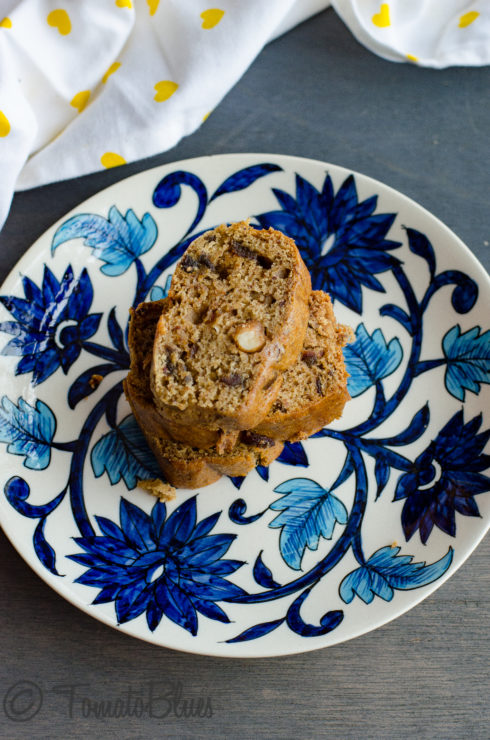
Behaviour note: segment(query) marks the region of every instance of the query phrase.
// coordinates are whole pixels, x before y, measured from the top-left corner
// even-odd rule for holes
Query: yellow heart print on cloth
[[[372,16],[372,20],[373,24],[381,28],[390,26],[390,21],[389,4],[383,3],[380,8],[379,12]]]
[[[87,104],[90,97],[90,93],[89,89],[84,91],[81,91],[74,96],[71,101],[71,106],[77,109],[80,114],[83,111]]]
[[[462,15],[459,20],[459,28],[465,28],[471,24],[479,17],[480,13],[476,11],[471,11]]]
[[[163,102],[167,100],[175,93],[179,86],[178,84],[170,80],[163,80],[153,85],[156,92],[154,99],[157,102]]]
[[[401,0],[391,0],[384,2],[377,0],[332,0],[332,5],[356,38],[370,50],[387,60],[414,63],[420,66],[439,68],[455,65],[477,66],[490,63],[490,0]]]
[[[153,16],[156,12],[158,10],[159,4],[159,0],[147,0],[147,3],[150,15]]]
[[[8,0],[0,12],[0,44],[3,52],[0,73],[0,145],[7,155],[0,180],[0,229],[5,218],[14,188],[27,189],[58,179],[72,178],[167,151],[202,124],[265,46],[292,15],[300,22],[312,14],[312,3],[301,0],[246,0],[36,0]],[[412,73],[417,76],[419,66],[436,67],[490,64],[490,0],[331,0],[331,5],[362,45],[387,60],[414,64]],[[319,10],[328,6],[328,0],[314,0]],[[32,50],[26,62],[24,50]]]
[[[126,160],[120,155],[116,153],[112,152],[106,152],[101,156],[100,161],[103,166],[108,169],[126,164]]]
[[[61,35],[67,35],[71,33],[72,27],[71,21],[69,16],[66,10],[62,9],[55,9],[48,14],[47,19],[47,24],[58,30]]]
[[[10,123],[5,114],[0,110],[0,137],[6,137],[10,132],[11,128]]]
[[[202,21],[202,29],[211,29],[218,25],[218,24],[222,19],[226,11],[216,8],[212,8],[204,11],[200,14]]]

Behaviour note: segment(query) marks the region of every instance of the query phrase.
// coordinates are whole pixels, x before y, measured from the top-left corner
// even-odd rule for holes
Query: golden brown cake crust
[[[175,270],[168,299],[163,309],[156,328],[151,371],[151,386],[155,403],[162,417],[180,426],[213,430],[236,431],[253,428],[266,416],[280,390],[282,372],[294,364],[302,347],[308,319],[308,302],[311,289],[310,276],[293,241],[276,230],[257,230],[243,222],[218,228],[201,236],[192,243]],[[255,332],[256,351],[250,351],[250,328]]]
[[[173,457],[162,443],[160,438],[152,437],[147,440],[168,482],[177,488],[197,488],[206,486],[218,480],[222,475],[239,476],[244,476],[258,465],[268,466],[272,461],[278,457],[283,448],[283,444],[278,442],[264,451],[244,450],[242,445],[232,453],[228,455],[211,454],[193,459],[182,459]]]

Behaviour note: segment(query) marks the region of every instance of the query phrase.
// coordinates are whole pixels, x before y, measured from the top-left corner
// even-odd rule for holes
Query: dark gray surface
[[[212,738],[490,738],[489,693],[489,569],[490,541],[487,537],[468,561],[444,586],[415,609],[383,628],[348,643],[304,655],[246,662],[186,655],[151,646],[114,631],[75,609],[41,582],[15,552],[2,533],[0,537],[0,737],[5,738]],[[489,78],[488,69],[426,70],[382,61],[358,45],[332,11],[324,12],[269,46],[202,128],[172,151],[132,165],[18,194],[0,238],[0,279],[4,277],[29,245],[69,209],[107,185],[148,167],[188,157],[225,152],[252,151],[300,155],[333,162],[377,178],[417,200],[455,231],[489,270],[490,266],[488,191],[487,95]],[[130,691],[147,694],[153,681],[155,694],[173,692],[180,681],[183,699],[209,698],[213,716],[186,719],[173,710],[164,718],[144,716],[109,719],[84,718],[82,699],[115,700]],[[9,687],[22,679],[37,683],[45,698],[39,713],[30,721],[16,723],[5,716],[2,703]],[[54,687],[80,683],[70,717],[68,697],[55,692]],[[154,715],[166,714],[168,701],[154,702]]]

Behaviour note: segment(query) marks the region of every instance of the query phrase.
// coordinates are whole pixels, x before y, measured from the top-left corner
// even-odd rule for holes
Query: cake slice
[[[302,351],[296,364],[283,374],[283,382],[279,394],[267,416],[252,432],[279,441],[296,441],[304,439],[341,416],[345,404],[350,398],[346,387],[347,377],[342,351],[343,346],[354,337],[351,329],[336,322],[330,297],[321,291],[313,291],[310,296],[308,325]],[[174,420],[163,419],[151,399],[139,411],[141,426],[156,436],[163,434],[176,441],[203,449],[214,447],[222,454],[231,452],[239,437],[240,432],[226,432],[182,424]],[[132,314],[129,336],[132,376],[147,385],[155,327],[165,304],[165,300],[141,304]],[[147,386],[143,392],[149,397]]]
[[[230,452],[238,440],[239,432],[223,432],[219,430],[209,430],[195,426],[189,427],[171,419],[163,419],[156,408],[150,387],[150,371],[156,326],[168,299],[159,300],[141,303],[136,309],[130,309],[130,319],[128,343],[130,351],[130,369],[125,387],[127,397],[129,387],[134,403],[138,404],[136,416],[138,423],[144,431],[157,437],[162,436],[198,448],[216,447],[220,453]]]
[[[223,444],[211,446],[204,450],[172,440],[155,408],[149,382],[151,354],[155,329],[164,301],[157,301],[142,304],[133,312],[130,326],[129,343],[131,350],[131,368],[124,382],[124,390],[136,420],[143,432],[167,481],[177,488],[195,488],[205,486],[218,480],[222,475],[243,476],[258,465],[268,466],[283,450],[283,443],[262,436],[248,437],[245,431],[242,440],[235,439],[223,448]],[[217,442],[222,441],[217,434]]]
[[[176,488],[196,488],[206,486],[216,481],[223,475],[244,476],[258,465],[267,466],[280,455],[284,445],[280,442],[264,437],[257,436],[238,441],[229,453],[220,454],[215,446],[203,450],[170,440],[162,428],[157,434],[151,433],[145,425],[146,415],[145,406],[152,401],[141,396],[130,380],[126,379],[124,383],[124,390],[136,420],[143,432],[167,481]]]
[[[155,404],[165,422],[213,431],[235,432],[255,427],[265,417],[279,393],[283,373],[297,361],[305,336],[308,318],[308,303],[311,290],[310,276],[293,241],[276,230],[257,230],[243,222],[217,228],[201,236],[190,245],[175,270],[169,294],[156,327],[151,366],[151,387]]]
[[[259,435],[293,442],[306,438],[341,416],[346,403],[350,398],[347,388],[347,375],[342,350],[343,346],[353,339],[353,332],[349,327],[337,323],[329,295],[321,291],[313,291],[310,296],[308,325],[302,351],[298,362],[284,374],[280,392],[267,416],[254,430]]]

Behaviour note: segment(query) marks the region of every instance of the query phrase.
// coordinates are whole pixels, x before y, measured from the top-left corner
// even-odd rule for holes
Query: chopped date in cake
[[[187,272],[191,272],[196,269],[201,269],[202,267],[206,267],[212,271],[216,271],[216,265],[212,262],[208,256],[204,254],[200,254],[195,258],[187,254],[183,258],[181,263],[181,267]]]
[[[176,376],[177,372],[177,368],[175,364],[172,359],[172,355],[174,350],[169,346],[165,346],[166,359],[163,371],[166,374]]]
[[[254,447],[263,448],[272,447],[275,443],[275,441],[269,437],[254,432],[250,430],[242,432],[241,436],[243,443]]]
[[[302,354],[301,358],[306,365],[310,366],[315,365],[320,358],[324,355],[324,348],[318,348],[316,349],[311,349],[305,350]]]
[[[316,379],[316,387],[319,395],[323,395],[323,385],[321,380],[318,376]]]
[[[286,413],[288,410],[281,400],[277,400],[273,405],[272,410],[273,412],[277,412]]]
[[[233,253],[243,258],[255,261],[258,264],[265,269],[270,269],[272,265],[272,260],[265,256],[258,253],[236,240],[232,240],[231,243],[230,248]]]
[[[236,387],[243,384],[244,380],[243,376],[237,373],[232,373],[228,375],[221,376],[220,381],[225,384],[231,387]]]

